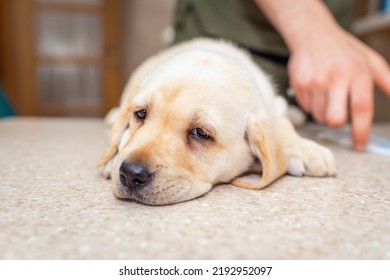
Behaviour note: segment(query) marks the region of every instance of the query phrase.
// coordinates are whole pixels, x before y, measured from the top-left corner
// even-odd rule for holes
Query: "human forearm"
[[[369,138],[374,108],[373,104],[374,84],[377,84],[390,98],[390,68],[386,60],[373,50],[345,31],[339,26],[326,6],[319,0],[255,0],[259,6],[284,39],[290,50],[290,58],[288,64],[288,71],[290,84],[294,90],[296,99],[302,108],[313,116],[316,121],[333,126],[343,126],[347,121],[351,115],[353,138],[356,150],[363,150]]]
[[[254,0],[262,10],[273,25],[280,33],[286,42],[290,50],[300,46],[315,36],[326,33],[341,30],[330,12],[322,1],[316,0]]]

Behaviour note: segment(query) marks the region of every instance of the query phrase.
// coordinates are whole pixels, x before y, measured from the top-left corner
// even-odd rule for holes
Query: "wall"
[[[123,35],[122,48],[122,57],[123,61],[122,72],[122,81],[124,86],[133,70],[143,61],[166,46],[162,39],[164,30],[170,26],[173,21],[173,17],[176,0],[121,0],[121,18],[123,27],[121,31]]]

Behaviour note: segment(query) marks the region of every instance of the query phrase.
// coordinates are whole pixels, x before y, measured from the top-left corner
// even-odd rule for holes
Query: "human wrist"
[[[276,1],[272,0],[255,0],[256,2],[263,11],[274,26],[279,32],[285,41],[290,50],[290,51],[297,48],[304,47],[309,41],[316,40],[325,35],[334,33],[341,29],[338,25],[332,14],[323,2],[318,0],[280,0]]]
[[[313,42],[317,42],[324,41],[327,37],[333,38],[337,38],[337,34],[341,34],[343,30],[338,26],[336,22],[329,21],[325,23],[323,22],[318,22],[310,24],[310,26],[307,26],[307,23],[299,22],[301,23],[296,24],[281,32],[282,35],[290,51],[293,52],[294,50],[304,48],[309,45]]]

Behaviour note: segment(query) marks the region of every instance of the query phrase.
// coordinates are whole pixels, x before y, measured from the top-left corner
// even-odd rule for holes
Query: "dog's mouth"
[[[137,190],[130,190],[120,185],[114,184],[114,195],[120,200],[133,202],[137,202],[143,204],[153,206],[167,205],[174,204],[191,200],[204,195],[211,189],[211,183],[207,189],[203,186],[204,191],[198,192],[194,192],[195,187],[191,185],[187,184],[178,185],[174,185],[166,187],[160,187],[156,185]]]
[[[141,204],[149,206],[161,206],[170,205],[168,204],[156,204],[150,203],[144,200],[145,199],[140,199],[136,197],[120,197],[116,196],[117,199],[121,201],[130,202],[138,203]]]
[[[155,197],[145,196],[141,194],[137,193],[135,193],[128,197],[122,197],[116,196],[119,200],[139,203],[150,206],[163,206],[175,204],[183,202],[190,200],[195,198],[193,198],[180,200],[178,201],[171,198],[165,197],[158,197],[160,198]]]
[[[140,197],[135,196],[133,197],[127,198],[117,197],[117,199],[122,201],[139,203],[143,205],[150,206],[167,206],[171,205],[176,204],[187,201],[187,200],[175,202],[157,201],[152,201],[143,197],[142,198]]]

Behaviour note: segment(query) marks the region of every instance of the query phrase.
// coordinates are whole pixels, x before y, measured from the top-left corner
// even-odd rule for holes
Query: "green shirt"
[[[175,43],[201,36],[227,39],[249,48],[256,49],[272,54],[284,56],[288,56],[288,50],[282,38],[265,16],[253,0],[178,0],[175,23],[176,35]],[[341,25],[348,29],[351,20],[353,0],[328,0],[324,1]]]
[[[199,37],[223,38],[234,42],[250,52],[254,61],[268,73],[276,83],[279,94],[286,96],[286,90],[289,86],[289,80],[286,67],[289,55],[288,49],[282,37],[271,24],[253,0],[178,0],[175,21],[175,44],[180,42]],[[325,3],[343,28],[349,29],[353,10],[353,0],[326,0]],[[288,102],[294,103],[293,99]]]

